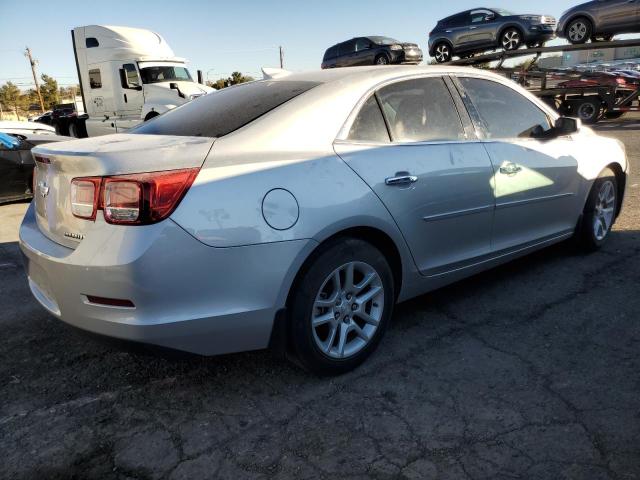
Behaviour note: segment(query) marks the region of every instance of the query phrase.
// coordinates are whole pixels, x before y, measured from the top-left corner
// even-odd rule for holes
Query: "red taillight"
[[[96,211],[102,209],[106,223],[116,224],[139,225],[156,223],[168,217],[175,209],[195,179],[200,168],[133,174],[105,177],[95,177],[77,178],[72,181],[72,208],[76,217],[90,219],[95,219]],[[83,216],[88,210],[90,195],[89,183],[95,186],[94,192],[96,201],[92,216]]]
[[[101,177],[90,177],[86,178],[81,178],[73,179],[71,183],[71,206],[73,215],[79,218],[94,220],[99,206],[99,197],[101,181]]]
[[[626,80],[623,78],[618,77],[617,79],[616,77],[616,83],[619,85],[626,85]]]

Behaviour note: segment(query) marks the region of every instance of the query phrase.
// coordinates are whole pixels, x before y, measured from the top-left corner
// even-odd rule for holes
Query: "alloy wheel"
[[[373,267],[363,262],[354,261],[344,264],[332,272],[324,281],[314,301],[311,319],[314,340],[316,345],[323,354],[335,359],[344,359],[355,355],[368,345],[373,338],[383,317],[384,305],[384,287],[380,276]]]
[[[607,179],[601,186],[596,200],[595,211],[593,218],[593,230],[595,238],[599,241],[603,240],[607,235],[612,225],[615,209],[616,196],[614,183]]]
[[[586,24],[582,21],[576,21],[569,26],[568,32],[568,36],[570,41],[575,42],[582,42],[586,37],[588,32],[588,28]]]
[[[376,61],[376,64],[379,65],[386,65],[388,64],[388,60],[386,56],[382,55],[384,56],[380,56]]]
[[[450,59],[451,55],[449,47],[445,44],[441,44],[436,47],[435,53],[435,57],[438,63],[442,63],[446,62]]]
[[[502,39],[502,43],[503,49],[508,50],[513,50],[517,49],[520,45],[521,40],[520,33],[516,30],[509,30],[504,33]]]

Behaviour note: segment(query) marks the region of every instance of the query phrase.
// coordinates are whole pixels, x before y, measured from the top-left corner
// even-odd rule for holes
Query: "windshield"
[[[399,43],[397,40],[390,37],[372,36],[374,37],[368,37],[372,42],[378,45],[390,45]]]
[[[516,15],[512,12],[504,9],[498,8],[492,8],[491,10],[501,16],[513,16]]]
[[[172,66],[152,66],[150,67],[140,68],[140,72],[143,84],[146,84],[173,81],[193,81],[186,67]]]
[[[205,95],[179,107],[169,111],[129,131],[129,133],[142,134],[189,136],[221,137],[238,129],[295,97],[315,87],[319,83],[307,81],[257,81],[230,87]]]

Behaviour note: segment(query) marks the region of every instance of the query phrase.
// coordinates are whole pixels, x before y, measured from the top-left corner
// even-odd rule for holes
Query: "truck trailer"
[[[186,66],[186,60],[176,56],[162,36],[149,30],[117,26],[90,25],[74,28],[71,34],[82,99],[86,113],[70,119],[56,126],[60,134],[76,137],[96,136],[125,131],[143,122],[205,94],[210,93],[213,89],[195,81]],[[199,73],[198,80],[202,81]]]

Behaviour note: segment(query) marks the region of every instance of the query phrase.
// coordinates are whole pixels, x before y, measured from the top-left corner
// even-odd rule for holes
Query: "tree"
[[[21,94],[20,90],[16,85],[9,81],[0,88],[0,101],[4,106],[13,108],[19,121],[18,107],[19,108],[21,101]]]
[[[43,73],[41,76],[43,83],[40,87],[40,89],[44,104],[46,109],[50,110],[59,102],[58,85],[57,81],[53,78]]]
[[[231,76],[226,78],[221,78],[213,82],[207,82],[207,85],[215,89],[219,90],[228,86],[239,84],[247,82],[254,81],[254,78],[250,76],[245,76],[240,72],[236,71],[232,72]]]

